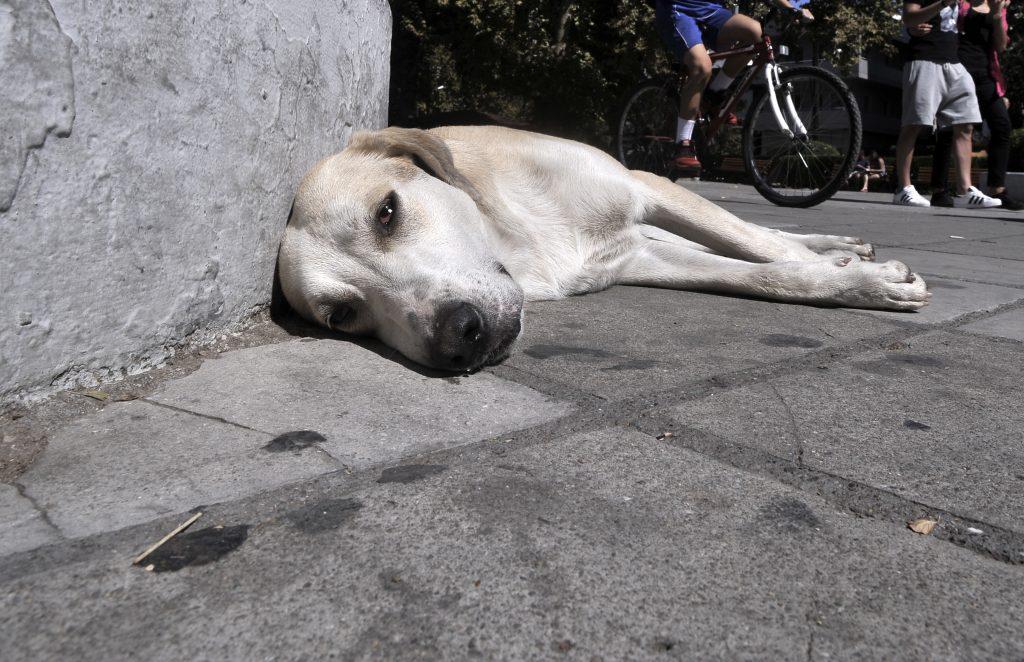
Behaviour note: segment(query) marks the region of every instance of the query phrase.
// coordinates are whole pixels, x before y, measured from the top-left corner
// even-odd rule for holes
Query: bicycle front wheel
[[[652,78],[642,82],[627,95],[619,116],[616,138],[616,157],[628,169],[643,170],[667,177],[671,171],[671,162],[674,148],[675,122],[678,112],[678,98],[673,80],[666,78]]]
[[[859,109],[850,90],[837,76],[816,67],[802,66],[782,70],[776,96],[784,121],[792,136],[781,128],[766,91],[753,103],[744,128],[743,149],[745,166],[758,192],[774,204],[791,207],[810,207],[830,198],[847,179],[861,145],[861,119]],[[792,118],[790,107],[795,110],[799,123]]]

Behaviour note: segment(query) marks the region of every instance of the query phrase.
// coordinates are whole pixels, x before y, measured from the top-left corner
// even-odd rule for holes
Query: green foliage
[[[1010,113],[1016,127],[1020,127],[1023,119],[1024,99],[1024,7],[1018,2],[1010,5],[1008,15],[1010,43],[1007,49],[1000,57],[1000,63],[1007,85],[1007,97],[1011,100]],[[1010,169],[1017,171],[1024,170],[1024,147],[1019,138],[1016,147],[1011,149],[1011,161],[1015,160],[1017,165],[1010,165]]]
[[[820,141],[811,141],[808,146],[808,150],[815,155],[821,157],[840,157],[841,155],[838,149],[832,144]]]
[[[621,0],[614,2],[580,0],[393,0],[391,4],[395,21],[392,51],[391,124],[409,124],[415,117],[453,111],[475,111],[489,113],[528,123],[538,129],[608,148],[622,97],[645,75],[669,71],[669,56],[653,28],[653,8],[647,0]],[[809,6],[818,20],[799,29],[794,38],[814,45],[817,56],[846,71],[866,49],[879,49],[893,55],[892,40],[901,24],[891,16],[901,13],[900,0],[812,0]],[[1017,118],[1024,103],[1024,46],[1014,42],[1002,58]],[[741,10],[760,18],[766,14],[772,0],[741,0]],[[1024,39],[1020,7],[1011,4],[1012,40]],[[775,25],[767,32],[778,33]]]
[[[413,117],[434,113],[469,110],[491,113],[528,122],[539,128],[573,138],[606,143],[622,95],[648,72],[666,69],[668,60],[653,28],[653,10],[644,0],[627,0],[615,3],[530,0],[397,0],[391,4],[395,18],[392,65],[392,123],[401,123]]]
[[[1024,171],[1024,128],[1020,128],[1013,131],[1011,135],[1010,154],[1008,170],[1016,172]]]
[[[814,23],[797,25],[791,24],[784,28],[782,24],[771,26],[768,32],[774,36],[781,32],[785,37],[782,43],[798,41],[811,43],[818,58],[829,62],[841,71],[846,72],[859,60],[861,54],[869,50],[880,50],[890,56],[897,54],[892,39],[899,34],[900,22],[892,17],[902,12],[902,0],[812,0],[806,7],[814,14]],[[738,3],[741,12],[762,20],[774,5],[770,0],[742,0]]]

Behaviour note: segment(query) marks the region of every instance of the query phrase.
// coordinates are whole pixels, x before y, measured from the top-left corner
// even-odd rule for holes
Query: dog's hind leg
[[[643,196],[644,214],[640,222],[652,225],[707,247],[718,254],[754,262],[792,261],[823,259],[820,255],[808,247],[781,234],[744,221],[720,207],[664,178],[642,171],[631,171],[631,175],[640,183],[639,194]]]
[[[700,251],[673,242],[640,239],[632,257],[624,265],[618,275],[618,282],[623,284],[748,295],[774,300],[813,304],[899,310],[911,310],[923,307],[930,297],[923,279],[898,261],[878,263],[856,260],[852,257],[819,258],[813,261],[753,263]]]
[[[698,251],[710,253],[714,252],[709,247],[699,244],[667,231],[652,225],[642,224],[638,228],[641,235],[648,240],[666,242],[685,247]]]

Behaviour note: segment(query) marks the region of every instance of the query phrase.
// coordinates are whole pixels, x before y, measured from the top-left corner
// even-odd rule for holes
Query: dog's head
[[[378,132],[357,134],[343,152],[317,163],[300,184],[279,253],[279,274],[282,291],[292,307],[304,317],[341,332],[375,336],[414,361],[430,367],[456,371],[472,370],[504,359],[521,330],[523,293],[489,246],[487,221],[477,205],[479,193],[455,167],[450,151],[441,139],[423,130],[390,128]]]

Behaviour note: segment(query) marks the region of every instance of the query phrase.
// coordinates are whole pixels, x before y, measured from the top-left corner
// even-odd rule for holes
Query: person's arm
[[[804,22],[810,22],[814,21],[814,15],[805,7],[798,9],[788,0],[774,0],[776,5],[781,8],[800,15],[800,20]]]
[[[1005,13],[1010,1],[1011,0],[991,0],[990,5],[990,19],[992,22],[992,46],[998,54],[1002,54],[1005,50],[1008,44],[1009,40],[1007,32],[1007,23],[1005,17]]]
[[[905,25],[912,26],[928,22],[946,6],[953,6],[956,0],[939,0],[939,1],[926,5],[910,2],[904,3],[902,18]]]

